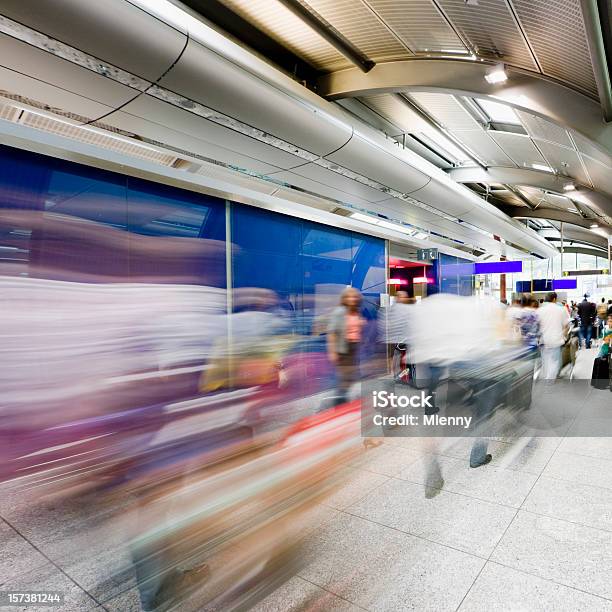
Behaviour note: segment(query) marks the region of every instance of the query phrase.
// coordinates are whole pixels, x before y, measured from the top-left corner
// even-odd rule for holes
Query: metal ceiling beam
[[[564,192],[563,186],[570,182],[576,184],[574,180],[569,177],[563,177],[549,173],[532,169],[497,167],[490,167],[485,170],[481,168],[457,168],[449,170],[448,174],[456,181],[460,183],[482,183],[486,184],[495,183],[530,186],[558,193],[587,206],[605,215],[612,216],[612,194],[604,194],[579,185],[578,191]]]
[[[369,72],[376,64],[326,25],[319,17],[311,12],[302,4],[296,0],[277,0],[286,7],[304,23],[330,44],[340,53],[356,66],[364,73]]]
[[[553,121],[566,128],[575,130],[597,144],[602,151],[608,154],[612,151],[612,124],[604,124],[599,102],[557,81],[539,74],[506,66],[509,79],[505,84],[489,84],[484,78],[492,63],[481,60],[437,59],[415,59],[380,63],[366,74],[356,69],[343,70],[324,75],[318,81],[318,93],[332,99],[371,95],[377,93],[423,91],[493,99]]]
[[[603,248],[594,248],[571,246],[569,247],[564,245],[564,254],[573,253],[590,255],[598,257],[603,257],[607,259],[607,250]]]
[[[551,221],[558,221],[581,227],[588,230],[593,220],[587,220],[573,213],[559,209],[545,208],[530,209],[520,206],[515,206],[508,204],[504,204],[498,207],[510,217],[520,219],[543,219]]]
[[[610,23],[601,22],[597,0],[581,0],[581,5],[586,31],[589,50],[598,92],[605,121],[608,122],[612,121],[612,90],[604,41],[605,36],[611,39]]]
[[[252,49],[278,66],[298,80],[305,82],[307,86],[312,88],[322,73],[275,40],[217,0],[183,0],[186,5],[229,35]]]
[[[465,148],[464,144],[451,133],[447,130],[437,121],[416,103],[401,94],[396,95],[396,97],[400,102],[409,108],[441,135],[450,141],[468,157],[481,168],[486,169],[486,167],[481,161]]]

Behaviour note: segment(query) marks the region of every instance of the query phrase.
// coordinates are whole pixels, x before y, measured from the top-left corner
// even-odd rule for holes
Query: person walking
[[[597,307],[598,328],[598,332],[597,337],[603,337],[604,332],[604,328],[606,324],[608,307],[605,298],[602,298],[601,303]]]
[[[557,302],[557,292],[551,292],[547,294],[545,303],[537,310],[540,323],[540,330],[542,345],[541,351],[542,361],[542,374],[544,379],[549,380],[555,380],[557,377],[561,368],[561,348],[565,341],[565,336],[569,323],[569,318],[565,310]]]
[[[358,379],[359,369],[359,352],[365,320],[360,311],[362,299],[361,293],[357,289],[350,287],[341,293],[340,305],[332,312],[327,331],[328,358],[336,367],[339,395],[345,402],[347,393],[352,384]]]
[[[580,342],[581,346],[584,339],[585,348],[590,349],[591,345],[593,325],[597,314],[596,305],[588,300],[588,294],[584,294],[584,299],[578,306],[578,315],[580,319],[580,327],[579,332]]]

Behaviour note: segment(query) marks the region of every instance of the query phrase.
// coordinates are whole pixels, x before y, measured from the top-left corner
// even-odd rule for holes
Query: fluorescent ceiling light
[[[505,82],[508,80],[508,76],[502,63],[496,66],[485,74],[485,80],[490,84],[497,84]]]
[[[374,218],[364,214],[356,212],[351,214],[351,218],[353,218],[357,220],[369,223],[376,224],[378,223],[378,220]]]
[[[381,227],[407,234],[407,235],[412,236],[418,231],[409,227],[396,223],[377,218],[357,212],[350,214],[351,218]]]
[[[423,232],[417,232],[413,237],[417,239],[422,240],[427,238],[427,234]]]
[[[531,164],[534,169],[552,173],[553,169],[552,168],[548,166],[543,164],[542,164],[535,163]]]
[[[378,220],[377,224],[378,226],[408,234],[409,235],[413,235],[417,231],[408,227],[393,223],[388,221],[382,220]]]
[[[445,157],[450,157],[459,162],[468,162],[472,160],[463,150],[456,145],[448,138],[436,131],[433,130],[426,133],[418,133],[416,136],[435,151],[437,151]]]
[[[518,117],[512,107],[506,104],[485,99],[478,99],[477,103],[481,108],[493,122],[521,125],[521,123]]]

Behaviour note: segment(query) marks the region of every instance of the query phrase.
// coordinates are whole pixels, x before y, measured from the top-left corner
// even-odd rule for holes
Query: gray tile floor
[[[380,447],[368,450],[345,472],[345,483],[312,514],[317,525],[304,545],[304,565],[298,574],[257,605],[256,612],[387,610],[477,611],[504,610],[570,611],[612,610],[612,438],[536,437],[491,440],[492,463],[473,471],[467,466],[471,441],[389,438]],[[66,611],[105,610],[123,612],[140,610],[124,544],[130,527],[105,511],[66,503],[32,504],[18,497],[0,497],[0,589],[18,588],[55,589],[66,592]],[[561,405],[570,402],[577,416],[612,419],[612,392],[592,389],[586,381],[576,380],[569,395],[560,391],[553,399]],[[437,465],[439,471],[431,478],[431,465]]]

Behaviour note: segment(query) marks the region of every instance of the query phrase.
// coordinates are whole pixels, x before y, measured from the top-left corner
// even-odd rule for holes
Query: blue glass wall
[[[340,292],[349,285],[360,289],[364,295],[363,312],[369,322],[364,334],[364,357],[377,349],[375,320],[381,293],[385,292],[385,248],[383,240],[231,202],[231,237],[226,236],[226,202],[217,198],[11,148],[0,146],[0,275],[25,276],[79,282],[107,283],[125,282],[197,284],[225,288],[231,271],[233,310],[273,309],[284,326],[283,332],[299,338],[308,354],[319,351],[324,358],[326,316],[339,300]],[[227,239],[231,239],[231,270],[226,270]],[[316,369],[313,379],[329,376]]]
[[[338,304],[340,293],[349,285],[358,288],[363,294],[363,312],[368,320],[364,335],[362,363],[370,363],[369,357],[379,348],[376,336],[376,318],[381,293],[385,293],[385,252],[383,240],[311,222],[245,206],[233,205],[231,221],[232,235],[232,281],[235,288],[254,288],[262,288],[270,291],[269,298],[275,300],[288,332],[304,337],[302,351],[325,354],[325,338],[323,334],[330,310]],[[312,387],[325,386],[324,378],[332,372],[317,371],[308,383]],[[239,298],[235,309],[239,309],[248,298]]]
[[[29,276],[63,280],[95,282],[180,282],[225,287],[225,202],[219,199],[97,169],[6,147],[0,147],[0,274]]]
[[[439,288],[440,292],[445,293],[451,293],[459,295],[468,296],[473,295],[474,287],[473,263],[465,259],[440,253],[438,262]]]

